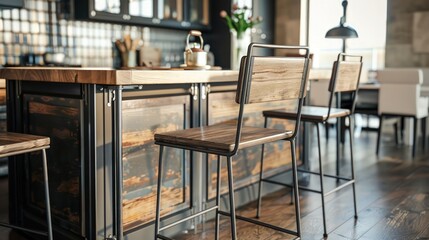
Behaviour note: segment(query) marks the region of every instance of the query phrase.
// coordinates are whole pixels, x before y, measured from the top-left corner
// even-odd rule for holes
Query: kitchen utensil
[[[186,43],[188,44],[184,53],[185,64],[189,67],[200,66],[206,66],[207,64],[207,54],[203,49],[204,42],[200,31],[192,30],[191,30],[187,36]],[[190,36],[199,37],[200,41],[200,46],[198,49],[196,46],[192,47],[190,46],[189,42]]]

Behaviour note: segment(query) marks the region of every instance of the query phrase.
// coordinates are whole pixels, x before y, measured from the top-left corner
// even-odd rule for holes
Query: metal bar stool
[[[0,223],[0,226],[7,227],[36,234],[41,235],[48,236],[49,240],[53,240],[52,228],[51,215],[49,195],[48,172],[47,168],[46,149],[50,148],[50,138],[48,137],[38,136],[26,134],[7,132],[3,133],[0,133],[0,158],[4,157],[13,156],[26,153],[38,151],[42,151],[43,165],[43,170],[45,189],[45,197],[46,211],[47,223],[48,231],[46,232],[25,228],[19,226],[13,225],[6,223]]]
[[[347,55],[341,53],[334,63],[329,88],[330,95],[328,107],[303,106],[301,116],[301,121],[314,123],[317,131],[319,166],[319,172],[314,172],[302,169],[298,169],[299,172],[303,172],[311,174],[315,174],[320,176],[320,190],[311,189],[299,185],[299,189],[321,194],[323,221],[324,232],[323,236],[327,238],[327,233],[325,207],[325,197],[347,186],[352,185],[353,189],[354,213],[357,219],[355,183],[353,152],[353,127],[354,127],[352,115],[354,111],[357,93],[360,77],[362,65],[362,56]],[[333,175],[325,174],[323,170],[322,160],[320,146],[320,136],[319,123],[326,124],[329,119],[335,119],[339,120],[346,117],[349,121],[350,147],[351,177],[345,177],[337,175]],[[349,109],[336,108],[332,108],[334,93],[350,92],[352,96],[352,101]],[[263,114],[265,118],[265,125],[266,127],[268,118],[274,118],[292,120],[296,118],[296,113],[287,109],[285,110],[278,110],[264,111]],[[294,188],[295,186],[268,179],[263,177],[263,162],[261,162],[261,167],[259,188],[258,201],[258,210],[257,217],[260,213],[261,199],[261,193],[262,183],[266,182]],[[323,177],[327,177],[334,178],[338,180],[345,180],[346,182],[327,192],[324,188]]]
[[[236,103],[240,104],[237,124],[220,124],[163,133],[155,134],[155,143],[160,146],[155,230],[155,239],[171,239],[160,234],[161,231],[190,219],[214,210],[216,211],[215,228],[215,238],[219,240],[219,215],[229,216],[231,224],[231,238],[237,240],[236,219],[246,221],[299,237],[301,236],[299,200],[296,162],[295,155],[295,140],[299,126],[302,106],[306,91],[306,84],[308,80],[309,52],[308,48],[253,43],[249,45],[247,57],[242,58],[236,97]],[[232,164],[232,157],[236,155],[238,150],[279,140],[285,140],[291,143],[293,179],[295,186],[295,211],[297,230],[295,231],[276,226],[251,218],[236,216]],[[217,176],[217,185],[215,206],[194,214],[174,223],[161,227],[160,210],[163,167],[163,147],[170,147],[218,155]],[[280,100],[294,100],[296,108],[295,126],[293,130],[282,130],[244,126],[243,121],[244,108],[247,104],[274,101]],[[230,212],[220,210],[220,179],[221,155],[227,158],[229,197]],[[307,53],[301,58],[267,56],[263,57],[254,55],[255,49],[285,49],[302,50]]]

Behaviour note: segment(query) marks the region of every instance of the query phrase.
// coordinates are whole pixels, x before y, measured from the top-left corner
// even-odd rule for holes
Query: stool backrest
[[[333,65],[332,74],[329,87],[329,91],[331,92],[329,102],[328,119],[329,117],[330,111],[334,97],[334,94],[339,93],[347,92],[352,94],[352,98],[348,108],[353,114],[355,106],[357,93],[359,84],[362,67],[362,56],[343,54],[345,53],[339,53],[337,59]]]
[[[237,87],[236,101],[240,106],[237,130],[236,145],[237,148],[240,137],[243,119],[244,105],[254,103],[258,103],[285,100],[297,100],[296,110],[298,116],[295,122],[294,138],[296,135],[300,120],[303,100],[306,95],[306,87],[308,82],[309,68],[310,63],[309,54],[309,49],[306,47],[251,43],[248,48],[247,56],[242,58],[240,68],[239,80]],[[254,54],[254,49],[289,49],[297,51],[300,50],[306,53],[300,57],[274,56],[259,56]]]
[[[302,91],[303,77],[306,77],[304,73],[306,70],[306,59],[303,57],[299,58],[291,57],[252,57],[249,61],[251,74],[248,75],[246,80],[243,72],[242,74],[242,78],[239,79],[238,92],[236,96],[236,102],[240,103],[241,92],[244,84],[247,83],[247,94],[243,104],[295,99],[305,97],[307,91]],[[245,57],[242,61],[246,61]]]

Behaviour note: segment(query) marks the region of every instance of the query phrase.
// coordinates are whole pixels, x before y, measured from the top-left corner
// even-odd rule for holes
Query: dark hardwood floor
[[[349,239],[375,240],[382,239],[429,239],[429,146],[424,151],[420,142],[415,159],[411,159],[411,147],[403,145],[396,146],[392,134],[383,134],[383,142],[379,158],[375,154],[375,145],[376,133],[364,131],[359,137],[354,139],[355,143],[355,163],[357,184],[356,188],[357,192],[358,220],[353,219],[353,204],[351,186],[326,197],[327,226],[329,235],[328,239],[344,240]],[[262,219],[277,224],[291,228],[295,227],[293,206],[289,204],[291,191],[284,189],[263,198]],[[323,239],[322,216],[320,194],[301,191],[302,230],[303,234],[302,239]],[[243,222],[238,220],[238,236],[240,240],[249,239],[269,240],[282,239],[293,239],[291,236]],[[325,173],[335,173],[335,136],[331,136],[327,143],[322,136],[322,150]],[[195,230],[175,237],[181,240],[213,239],[214,230],[213,223],[209,222]],[[1,220],[7,219],[7,178],[0,178],[0,185],[0,216]],[[26,240],[16,232],[0,228],[0,240]],[[342,151],[345,157],[342,161],[341,171],[346,175],[350,170],[348,162],[349,150],[347,142]],[[229,219],[222,216],[221,227],[221,239],[229,239]],[[255,213],[255,202],[240,209],[239,214],[253,217]],[[312,168],[316,171],[316,148],[312,148],[311,154]],[[310,186],[316,188],[320,185],[317,176],[310,176]],[[330,189],[337,183],[333,180],[326,180],[326,188]]]
[[[383,142],[379,158],[375,154],[376,132],[364,132],[355,140],[355,160],[358,219],[354,219],[352,193],[351,187],[346,188],[325,198],[326,203],[328,238],[341,240],[354,239],[370,240],[391,239],[403,240],[407,239],[429,239],[429,148],[424,151],[420,140],[415,160],[411,158],[411,146],[395,145],[393,135],[383,134]],[[321,202],[319,194],[301,191],[302,239],[323,239],[323,232]],[[263,198],[262,219],[272,223],[295,229],[293,206],[288,204],[290,200],[290,190],[282,190]],[[292,236],[254,225],[238,220],[238,239],[260,240],[293,239]],[[325,172],[334,174],[335,170],[335,135],[326,142],[322,140],[322,150]],[[214,223],[209,223],[202,227],[205,231],[198,230],[181,235],[177,239],[213,239],[214,231]],[[348,141],[342,151],[345,157],[342,161],[341,171],[346,175],[350,170]],[[255,217],[256,203],[252,203],[239,210],[238,214],[250,217]],[[229,239],[230,234],[228,218],[222,216],[221,239]],[[313,148],[311,153],[312,169],[316,170],[317,161],[316,148]],[[310,184],[314,189],[319,187],[318,176],[311,176]],[[336,180],[325,180],[325,188],[329,190],[335,186]]]

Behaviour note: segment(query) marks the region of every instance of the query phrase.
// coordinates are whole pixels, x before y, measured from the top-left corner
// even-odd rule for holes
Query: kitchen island
[[[157,172],[158,147],[152,143],[154,133],[223,122],[235,122],[238,108],[234,101],[238,71],[220,70],[197,71],[174,70],[121,70],[90,68],[25,68],[0,68],[0,78],[7,79],[7,112],[8,130],[50,136],[52,145],[48,151],[51,203],[55,236],[59,239],[142,239],[151,238],[154,215]],[[207,203],[213,200],[216,175],[216,157],[176,150],[166,150],[171,159],[166,164],[165,183],[162,187],[164,208],[163,213],[171,216],[172,222],[177,215],[189,213],[192,209],[205,207]],[[41,156],[29,155],[22,161],[12,161],[9,167],[11,191],[10,199],[11,221],[24,225],[43,226],[43,195],[39,161],[30,160]],[[253,183],[258,179],[260,147],[240,151],[234,162],[235,187],[240,189],[237,200],[242,204],[252,200],[256,195]],[[267,146],[264,166],[266,175],[274,175],[288,168],[290,163],[289,144],[275,143]],[[245,124],[263,126],[262,108],[282,108],[287,102],[251,105],[247,108]],[[287,127],[288,122],[273,120],[269,125]],[[193,222],[180,226],[182,228],[192,228]],[[227,192],[226,185],[221,191]]]

